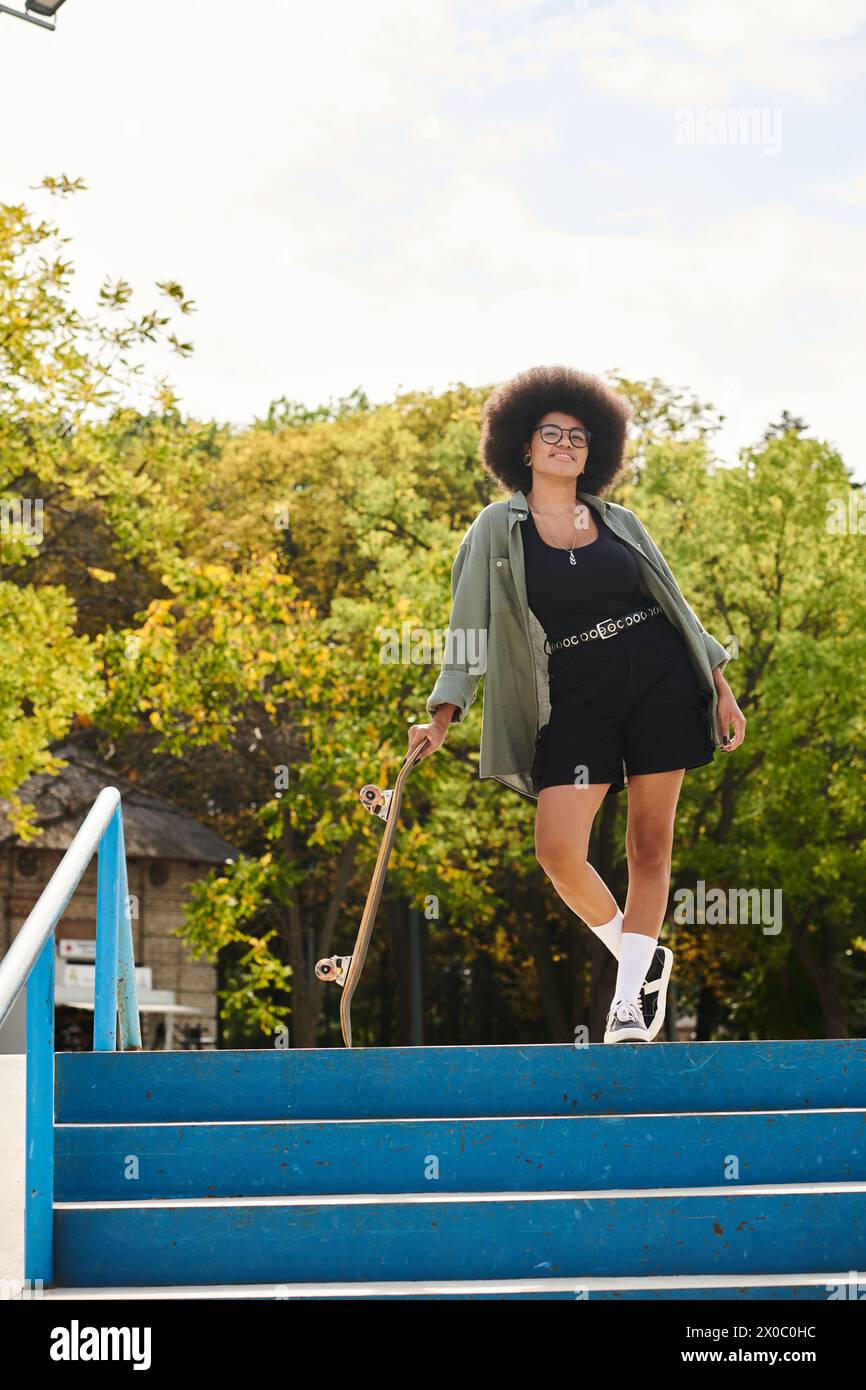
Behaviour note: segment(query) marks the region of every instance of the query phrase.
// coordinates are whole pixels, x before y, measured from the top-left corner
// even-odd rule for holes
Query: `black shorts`
[[[553,785],[585,785],[610,783],[610,794],[624,790],[626,776],[700,767],[713,761],[715,748],[712,732],[712,692],[701,687],[682,635],[663,613],[608,638],[594,640],[549,654],[550,720],[539,733],[532,772],[537,791]]]

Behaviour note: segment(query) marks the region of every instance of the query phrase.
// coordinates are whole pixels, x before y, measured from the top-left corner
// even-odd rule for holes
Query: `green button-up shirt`
[[[473,704],[480,676],[485,675],[479,769],[480,778],[492,777],[533,800],[539,795],[531,773],[537,737],[550,715],[548,660],[544,647],[545,631],[528,606],[522,537],[518,527],[528,517],[528,498],[519,490],[508,499],[491,503],[472,521],[460,543],[451,571],[452,609],[441,670],[425,707],[431,716],[443,702],[457,706],[453,721],[460,722]],[[684,598],[664,558],[635,514],[627,508],[582,491],[575,495],[595,510],[598,519],[633,551],[643,583],[684,638],[709,715],[714,747],[722,746],[717,717],[718,696],[712,674],[713,668],[723,668],[731,655],[702,625]]]

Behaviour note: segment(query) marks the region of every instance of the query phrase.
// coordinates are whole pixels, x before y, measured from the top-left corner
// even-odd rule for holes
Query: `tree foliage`
[[[376,404],[362,390],[313,408],[283,396],[245,430],[185,417],[167,383],[158,383],[148,411],[129,404],[140,373],[135,351],[164,334],[182,357],[189,349],[158,310],[121,321],[132,293],[124,282],[104,287],[96,316],[85,320],[69,306],[70,263],[57,254],[64,238],[20,208],[0,206],[0,493],[10,515],[29,498],[44,501],[44,533],[36,539],[8,524],[0,534],[0,622],[6,658],[0,676],[0,794],[9,797],[32,770],[56,768],[50,746],[70,731],[122,771],[215,827],[239,852],[194,890],[184,933],[191,950],[221,959],[223,1041],[261,1043],[287,1022],[295,1045],[335,1041],[338,996],[313,978],[317,957],[351,950],[382,829],[357,798],[363,782],[391,785],[437,673],[448,619],[450,562],[465,527],[496,492],[476,460],[481,409],[488,390],[456,384],[437,395],[412,391]],[[863,1031],[863,668],[863,498],[838,454],[788,413],[730,468],[713,457],[714,409],[682,389],[610,375],[636,408],[631,464],[614,497],[639,512],[706,627],[735,652],[726,672],[749,722],[744,747],[686,775],[679,807],[666,935],[676,947],[679,1008],[696,1010],[700,1030],[730,1036],[840,1036]],[[406,908],[422,913],[428,1042],[569,1040],[582,1023],[597,1032],[613,961],[550,887],[534,857],[533,806],[498,783],[477,779],[482,699],[449,734],[445,749],[413,770],[355,1025],[360,1041],[405,1042],[408,1016]],[[781,931],[768,933],[756,922],[677,921],[675,895],[702,882],[710,889],[782,892]],[[605,801],[593,832],[590,859],[624,904],[626,795]],[[179,285],[159,287],[174,312],[192,310]]]

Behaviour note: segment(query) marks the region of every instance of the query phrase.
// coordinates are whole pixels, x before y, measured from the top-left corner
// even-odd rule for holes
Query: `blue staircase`
[[[849,1287],[866,1269],[866,1040],[727,1043],[150,1053],[106,1051],[56,1054],[52,1289],[45,1296],[271,1298],[816,1299],[856,1297]]]
[[[806,1299],[860,1299],[866,1281],[866,1040],[552,1046],[148,1053],[141,1050],[120,791],[108,786],[99,795],[0,965],[0,1028],[23,990],[26,995],[25,1279],[52,1298]],[[54,1043],[54,933],[93,854],[98,854],[93,1053],[56,1053]]]

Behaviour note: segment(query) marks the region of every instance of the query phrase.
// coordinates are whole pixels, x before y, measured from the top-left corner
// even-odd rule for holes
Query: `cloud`
[[[866,208],[866,173],[861,173],[842,180],[827,182],[819,182],[808,185],[806,191],[814,197],[853,208]]]
[[[787,406],[842,443],[859,466],[864,294],[859,237],[849,213],[866,199],[862,177],[833,177],[859,156],[849,83],[861,56],[864,4],[682,0],[553,7],[549,0],[492,0],[290,6],[271,0],[244,8],[225,0],[157,0],[119,12],[114,0],[65,5],[56,35],[0,18],[0,72],[7,111],[20,113],[5,146],[0,196],[60,221],[77,268],[76,300],[89,308],[104,274],[122,275],[135,286],[137,312],[151,305],[155,280],[176,277],[199,307],[182,329],[197,345],[190,362],[153,355],[153,369],[170,375],[190,411],[243,422],[282,393],[314,404],[362,385],[378,400],[398,389],[493,382],[533,362],[562,361],[688,385],[729,412],[728,456]],[[678,149],[666,112],[687,104],[779,102],[808,102],[814,150],[785,136],[785,158],[765,159],[760,149]],[[91,191],[61,203],[29,191],[45,173],[84,176]],[[830,113],[839,147],[829,163],[820,122]]]
[[[541,22],[529,31],[528,47],[556,52],[573,62],[580,79],[617,98],[658,107],[739,101],[744,91],[760,92],[766,100],[788,97],[812,103],[837,98],[843,88],[862,75],[866,53],[866,8],[861,0],[835,0],[833,5],[818,5],[812,0],[728,0],[661,0],[657,3],[627,2],[613,5],[596,4]]]

